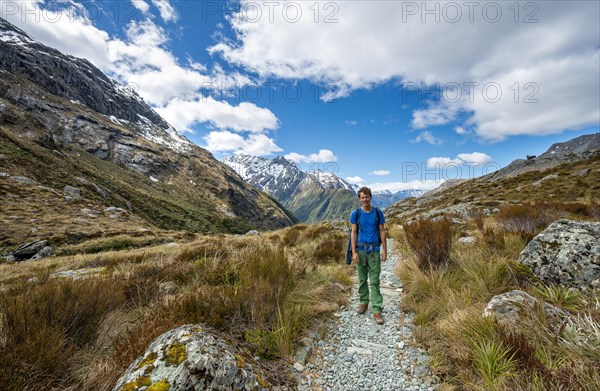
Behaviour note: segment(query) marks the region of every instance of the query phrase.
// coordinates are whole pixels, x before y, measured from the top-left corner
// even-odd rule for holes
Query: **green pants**
[[[382,313],[383,298],[380,291],[381,260],[379,251],[372,252],[368,252],[358,250],[359,261],[357,265],[357,270],[359,282],[359,286],[358,290],[360,303],[369,305],[369,290],[368,279],[370,282],[370,299],[372,303],[372,313]]]

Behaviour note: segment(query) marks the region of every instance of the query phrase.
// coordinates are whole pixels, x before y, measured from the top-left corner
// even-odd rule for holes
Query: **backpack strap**
[[[380,221],[379,214],[380,212],[378,208],[376,207],[374,207],[376,215],[376,221],[377,225],[376,226],[376,230],[378,238],[378,243],[380,246],[382,242],[381,241],[379,230]]]

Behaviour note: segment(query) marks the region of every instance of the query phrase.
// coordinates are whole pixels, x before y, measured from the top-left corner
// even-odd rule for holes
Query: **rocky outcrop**
[[[48,175],[37,178],[45,186],[64,190],[65,202],[94,198],[96,193],[108,202],[132,205],[128,210],[142,216],[160,228],[183,228],[195,231],[230,232],[253,228],[261,230],[279,228],[293,224],[296,220],[275,201],[246,183],[230,168],[216,160],[210,152],[195,145],[181,135],[135,92],[135,88],[128,88],[111,79],[87,60],[69,56],[35,41],[24,32],[0,17],[0,115],[2,143],[8,142],[19,146],[8,150],[26,149],[33,164],[25,166],[35,169],[35,165],[54,165],[61,168],[56,173],[60,180]],[[169,192],[166,208],[147,198],[149,194],[155,194]],[[24,156],[15,153],[10,156],[12,165],[23,167]],[[83,171],[74,173],[70,169],[84,159]],[[25,176],[14,176],[11,180],[30,184]],[[141,174],[147,182],[133,174]]]
[[[241,356],[236,354],[231,346],[221,339],[203,330],[202,325],[189,325],[182,326],[164,333],[151,343],[146,352],[132,363],[126,372],[118,381],[112,391],[163,390],[176,391],[199,390],[264,390],[269,386],[255,370],[251,364],[247,363]]]
[[[543,171],[566,163],[570,163],[592,158],[592,157],[600,155],[600,133],[581,136],[566,142],[553,144],[548,150],[539,156],[527,159],[519,159],[515,160],[505,167],[484,176],[480,179],[493,181],[507,177],[513,177],[529,171]]]
[[[549,324],[558,329],[569,317],[568,313],[554,306],[539,300],[525,292],[520,290],[513,290],[493,297],[484,310],[483,315],[495,317],[499,323],[510,326],[516,325],[524,313],[533,313],[538,308],[542,308],[549,321]]]
[[[549,227],[534,238],[520,254],[518,261],[530,267],[535,275],[544,282],[558,284],[579,289],[600,288],[600,223],[572,221],[563,219],[552,223]]]
[[[39,241],[31,242],[23,244],[19,246],[13,251],[12,256],[15,261],[21,261],[31,259],[40,259],[46,256],[49,256],[52,252],[52,247],[48,245],[48,240],[41,240]]]

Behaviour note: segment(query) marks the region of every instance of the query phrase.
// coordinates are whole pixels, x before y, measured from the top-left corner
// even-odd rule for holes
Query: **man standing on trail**
[[[357,272],[359,280],[359,286],[358,290],[360,302],[356,312],[363,315],[367,310],[370,298],[374,320],[378,324],[383,324],[384,320],[381,314],[383,302],[383,298],[380,291],[380,284],[381,262],[385,262],[387,258],[387,246],[384,226],[385,219],[380,209],[371,207],[372,192],[368,187],[363,187],[357,192],[362,206],[352,212],[350,219],[352,226],[351,240],[352,262],[357,262]],[[369,287],[367,279],[370,281],[370,297],[369,296]]]

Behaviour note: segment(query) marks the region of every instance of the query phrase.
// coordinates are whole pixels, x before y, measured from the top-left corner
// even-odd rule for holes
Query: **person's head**
[[[358,197],[360,200],[362,206],[368,207],[370,204],[372,196],[372,194],[371,190],[367,187],[363,187],[359,189],[358,193]]]

